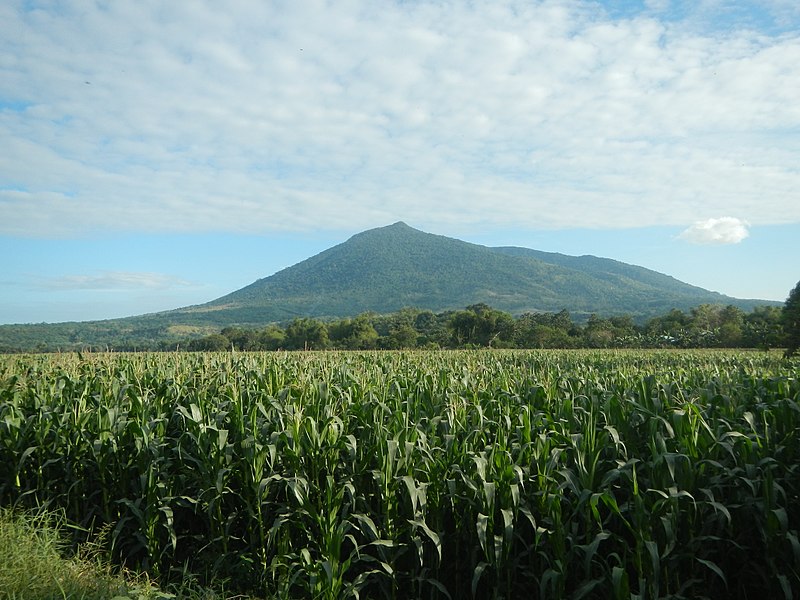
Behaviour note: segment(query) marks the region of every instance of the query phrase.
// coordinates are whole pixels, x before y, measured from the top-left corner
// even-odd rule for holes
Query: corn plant
[[[0,506],[58,509],[85,531],[108,531],[109,555],[165,581],[190,573],[201,582],[225,581],[242,592],[280,598],[614,598],[618,599],[752,597],[793,598],[800,593],[800,388],[796,364],[769,353],[641,351],[480,351],[457,352],[285,353],[20,355],[0,357]]]

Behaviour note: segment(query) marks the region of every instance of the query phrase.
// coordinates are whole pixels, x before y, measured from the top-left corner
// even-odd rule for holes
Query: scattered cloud
[[[59,290],[130,291],[165,290],[182,287],[188,287],[196,285],[186,280],[160,273],[109,271],[105,271],[90,275],[68,275],[56,278],[40,279],[37,283],[37,287],[54,291]]]
[[[647,9],[659,12],[663,12],[667,10],[670,6],[670,0],[645,0],[644,3]]]
[[[704,221],[698,221],[681,233],[678,237],[694,244],[712,244],[716,245],[735,244],[739,243],[749,236],[749,223],[740,219],[732,217],[722,217],[720,218],[711,218]]]
[[[0,234],[23,236],[86,236],[98,231],[260,232],[365,228],[404,219],[434,229],[473,225],[494,226],[614,228],[687,223],[701,206],[707,214],[735,213],[755,224],[800,222],[797,132],[800,124],[800,16],[793,1],[740,2],[736,12],[713,0],[694,3],[648,0],[639,12],[612,13],[607,4],[576,0],[525,1],[336,3],[305,0],[289,3],[233,1],[223,9],[214,1],[178,0],[165,4],[120,0],[104,6],[10,2],[0,7]]]

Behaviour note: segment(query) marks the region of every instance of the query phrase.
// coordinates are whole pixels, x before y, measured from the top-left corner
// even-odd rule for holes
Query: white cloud
[[[667,10],[670,6],[670,0],[645,0],[644,5],[650,10],[658,12],[663,12]]]
[[[121,0],[106,7],[25,10],[13,2],[0,6],[0,182],[0,233],[31,236],[86,235],[99,231],[251,231],[363,228],[402,219],[433,229],[443,225],[480,223],[536,227],[622,227],[686,223],[701,207],[709,214],[737,213],[755,224],[800,222],[797,132],[800,118],[800,35],[795,31],[773,36],[745,29],[701,31],[674,20],[657,20],[651,11],[612,19],[593,3],[570,0],[479,2],[461,5],[434,2],[340,3],[306,0],[286,4],[241,1],[229,3],[175,1],[167,4]],[[783,20],[792,18],[788,2],[773,0]],[[669,11],[667,2],[649,2],[651,9]]]
[[[90,275],[69,275],[61,277],[40,280],[36,283],[37,287],[53,290],[93,290],[97,291],[164,290],[195,285],[188,281],[172,276],[160,273],[138,272],[104,271]]]
[[[681,233],[678,237],[694,244],[710,244],[719,245],[739,243],[749,236],[749,223],[740,219],[732,217],[723,217],[719,218],[711,218],[704,221],[698,221]]]

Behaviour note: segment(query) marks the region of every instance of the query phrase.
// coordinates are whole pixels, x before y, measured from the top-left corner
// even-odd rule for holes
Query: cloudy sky
[[[800,4],[795,0],[470,0],[232,0],[222,3],[210,0],[4,0],[0,12],[0,323],[99,319],[145,313],[208,301],[309,257],[365,229],[403,221],[419,229],[487,245],[516,245],[571,254],[593,254],[638,264],[731,296],[784,300],[800,276]]]

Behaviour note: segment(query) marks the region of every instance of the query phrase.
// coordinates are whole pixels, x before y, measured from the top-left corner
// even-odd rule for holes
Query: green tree
[[[800,282],[798,282],[787,298],[782,311],[782,322],[787,346],[785,356],[789,357],[795,354],[800,348]]]
[[[483,303],[468,306],[465,310],[458,311],[452,316],[450,324],[452,329],[454,339],[457,345],[496,346],[501,346],[513,339],[514,327],[514,320],[510,314],[496,310]]]
[[[743,327],[743,345],[749,347],[767,349],[781,346],[783,342],[782,307],[772,306],[756,306],[750,314],[745,315]]]
[[[717,334],[717,345],[721,347],[733,348],[742,346],[743,342],[743,329],[745,313],[740,309],[732,305],[729,305],[720,311],[720,319],[719,328]]]
[[[322,322],[311,318],[295,318],[287,327],[285,333],[285,348],[291,350],[319,350],[327,348],[329,343],[328,332],[326,325]]]
[[[391,325],[387,338],[386,347],[392,349],[397,349],[412,348],[416,347],[419,334],[415,328],[409,323],[399,323]]]
[[[589,318],[584,330],[585,343],[588,347],[595,348],[605,348],[610,347],[614,338],[614,327],[610,320],[600,318],[593,313]]]
[[[283,347],[285,340],[285,331],[276,324],[271,324],[257,334],[258,344],[259,350],[276,350]]]
[[[372,323],[370,313],[364,313],[353,319],[345,319],[330,324],[328,329],[330,340],[335,348],[353,350],[359,350],[372,349],[376,347],[378,338],[378,333]]]
[[[556,313],[525,313],[518,318],[514,325],[514,340],[518,348],[568,348],[578,346],[579,338],[574,333],[579,332],[566,309]]]
[[[678,309],[672,309],[668,314],[650,319],[645,328],[647,334],[651,337],[653,345],[658,346],[667,346],[686,347],[691,345],[688,331],[693,318]]]
[[[226,350],[230,348],[231,344],[230,340],[226,336],[216,333],[205,337],[190,341],[187,348],[191,351],[204,351],[213,352]]]
[[[260,350],[255,330],[231,326],[222,329],[221,334],[229,340],[229,347],[232,345],[235,349],[245,351]]]
[[[451,342],[450,318],[453,312],[446,312],[435,314],[431,310],[426,310],[421,312],[415,317],[413,326],[420,335],[417,341],[417,345],[431,348],[440,347],[447,347]]]

